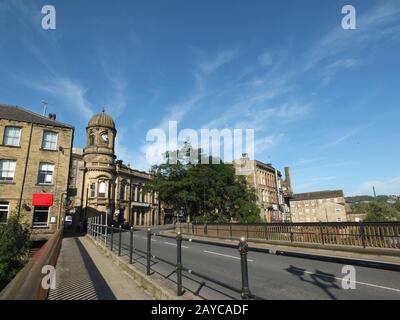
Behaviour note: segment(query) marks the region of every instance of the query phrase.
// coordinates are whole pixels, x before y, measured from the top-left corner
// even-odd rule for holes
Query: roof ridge
[[[34,112],[21,106],[16,105],[12,105],[8,104],[0,103],[0,107],[2,106],[10,108],[15,108],[34,116],[40,118],[49,122],[52,123],[57,126],[57,125],[71,128],[75,128],[74,127],[66,123],[61,122],[56,120],[53,120],[47,117]]]

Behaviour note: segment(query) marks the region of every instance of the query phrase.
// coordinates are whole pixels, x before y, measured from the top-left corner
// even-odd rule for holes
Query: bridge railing
[[[138,231],[143,229],[130,228],[130,230],[123,230],[121,226],[116,227],[103,224],[100,216],[88,217],[87,234],[91,236],[95,241],[102,244],[107,248],[121,256],[124,249],[127,253],[129,264],[133,264],[133,253],[140,254],[146,259],[145,267],[147,276],[152,276],[152,264],[157,260],[175,268],[177,279],[176,283],[177,287],[176,296],[182,296],[184,292],[182,282],[182,276],[183,272],[196,276],[219,286],[240,294],[243,299],[263,299],[250,292],[247,262],[247,258],[248,246],[245,238],[241,236],[238,246],[238,250],[240,258],[242,286],[238,288],[204,274],[200,273],[195,270],[187,268],[182,259],[182,235],[179,231],[176,237],[177,252],[176,255],[176,261],[171,261],[152,254],[152,238],[153,234],[150,228],[147,231],[147,243],[145,251],[135,247],[133,239],[133,232]],[[124,245],[122,239],[122,235],[125,231],[130,233],[128,246]]]
[[[238,239],[244,235],[249,239],[289,242],[292,243],[308,243],[326,245],[340,245],[345,246],[400,249],[400,221],[382,222],[372,223],[368,222],[302,223],[275,223],[253,224],[242,224],[234,223],[224,224],[210,223],[206,224],[188,223],[176,223],[176,230],[184,234],[232,239]]]
[[[0,300],[43,300],[47,299],[49,289],[43,288],[42,282],[45,275],[42,272],[44,266],[51,266],[55,267],[60,250],[63,236],[63,228],[61,228],[50,238],[30,260],[25,266],[5,288],[0,293]]]

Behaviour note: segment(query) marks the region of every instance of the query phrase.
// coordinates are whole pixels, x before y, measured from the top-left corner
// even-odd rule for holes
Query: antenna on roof
[[[46,114],[48,104],[49,103],[44,100],[41,101],[41,102],[43,105],[43,116],[47,115]]]
[[[103,107],[102,110],[103,113],[105,113],[105,107]]]

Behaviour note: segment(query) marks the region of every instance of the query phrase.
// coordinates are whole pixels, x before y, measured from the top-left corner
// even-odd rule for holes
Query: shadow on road
[[[337,279],[336,279],[334,274],[327,273],[317,270],[316,269],[315,273],[310,274],[304,269],[296,267],[292,265],[285,270],[292,274],[296,276],[302,281],[316,286],[320,288],[327,294],[329,298],[333,300],[337,300],[337,299],[330,290],[333,289],[340,289],[340,287],[337,283]],[[312,279],[307,279],[306,276],[308,276]]]

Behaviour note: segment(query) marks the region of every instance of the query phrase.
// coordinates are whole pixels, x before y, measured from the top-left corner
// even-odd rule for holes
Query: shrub
[[[28,253],[30,245],[30,228],[21,222],[22,217],[12,213],[6,222],[8,223],[0,225],[0,289],[6,286],[8,282],[12,280],[27,261]]]

